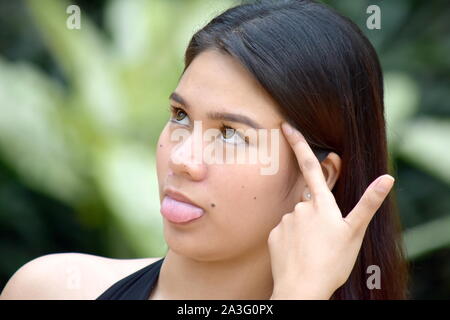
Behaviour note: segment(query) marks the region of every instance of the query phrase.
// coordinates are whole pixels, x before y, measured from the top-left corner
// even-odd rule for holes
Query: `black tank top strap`
[[[147,300],[159,276],[160,269],[164,259],[164,257],[159,260],[131,274],[115,283],[100,295],[96,300]]]

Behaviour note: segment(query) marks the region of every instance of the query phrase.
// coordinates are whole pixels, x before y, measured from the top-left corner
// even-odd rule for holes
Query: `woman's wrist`
[[[290,285],[285,285],[283,286],[275,286],[270,300],[329,300],[333,293],[326,289],[320,286],[316,285],[298,285],[294,286]]]

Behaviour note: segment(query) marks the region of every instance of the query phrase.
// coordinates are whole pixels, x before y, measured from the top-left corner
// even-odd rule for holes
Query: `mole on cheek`
[[[211,203],[211,207],[215,207],[215,204],[213,203]]]
[[[252,199],[255,199],[256,201],[256,196]]]
[[[241,187],[242,188],[244,188],[243,184]]]
[[[158,146],[162,147],[164,145],[161,144]]]

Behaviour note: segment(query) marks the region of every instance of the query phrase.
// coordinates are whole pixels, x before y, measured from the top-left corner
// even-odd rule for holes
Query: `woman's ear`
[[[326,158],[320,163],[322,167],[322,171],[326,181],[329,189],[332,190],[337,180],[338,179],[341,172],[341,157],[339,157],[336,153],[332,152],[330,152]]]
[[[335,184],[339,177],[341,169],[341,158],[335,152],[330,152],[325,159],[320,162],[322,169],[323,174],[327,184],[330,190],[332,190]],[[303,191],[303,195],[302,197],[304,201],[310,200],[310,197],[308,195],[311,191],[307,185]]]
[[[321,163],[322,170],[327,184],[330,190],[332,190],[335,184],[339,177],[341,169],[341,158],[336,153],[332,152],[330,152],[327,156]]]

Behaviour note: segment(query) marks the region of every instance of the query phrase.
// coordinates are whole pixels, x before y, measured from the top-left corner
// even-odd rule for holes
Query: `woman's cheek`
[[[164,178],[167,174],[167,170],[170,153],[171,144],[170,143],[167,138],[167,130],[163,130],[161,134],[157,143],[156,153],[157,171],[158,178],[161,183],[161,178]]]
[[[257,168],[253,165],[248,165],[246,166],[237,166],[231,171],[223,174],[222,176],[228,179],[222,183],[226,186],[223,190],[227,190],[223,194],[225,195],[230,207],[231,212],[234,212],[239,215],[241,219],[251,220],[258,216],[258,211],[262,210],[261,201],[265,201],[261,193],[261,177],[259,176]]]

